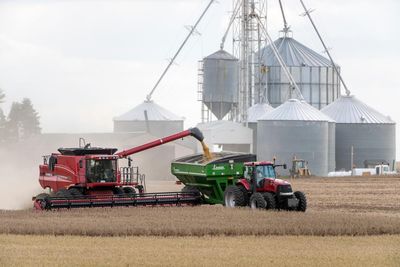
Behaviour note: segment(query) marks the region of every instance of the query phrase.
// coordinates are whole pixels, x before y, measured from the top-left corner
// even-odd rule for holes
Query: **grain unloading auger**
[[[114,148],[107,148],[91,147],[90,144],[77,148],[58,148],[59,153],[55,153],[44,157],[44,163],[39,167],[40,171],[39,182],[43,189],[48,189],[51,193],[43,193],[33,198],[35,208],[41,210],[57,208],[124,206],[157,205],[195,205],[201,202],[201,194],[194,192],[180,192],[146,193],[143,186],[144,178],[139,172],[137,167],[132,167],[129,156],[191,135],[203,144],[203,135],[197,127],[189,129],[124,151],[119,152]],[[119,159],[128,158],[128,167],[119,167]]]

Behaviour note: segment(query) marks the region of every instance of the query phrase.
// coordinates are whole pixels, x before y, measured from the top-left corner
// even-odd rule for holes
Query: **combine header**
[[[198,192],[177,192],[155,193],[145,193],[144,182],[144,176],[140,174],[138,168],[132,167],[129,156],[188,136],[192,136],[203,143],[204,136],[197,127],[126,150],[116,153],[118,149],[91,147],[90,144],[77,148],[58,148],[59,153],[54,153],[49,156],[45,156],[43,164],[39,166],[40,172],[39,182],[43,189],[48,189],[51,193],[43,193],[33,198],[35,208],[41,210],[57,208],[132,206],[161,205],[193,205],[200,204],[202,198]],[[128,158],[128,167],[119,167],[119,159]]]

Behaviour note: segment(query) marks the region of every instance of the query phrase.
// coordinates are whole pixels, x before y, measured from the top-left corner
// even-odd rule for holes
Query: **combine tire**
[[[69,188],[68,190],[71,196],[75,197],[79,197],[84,195],[83,194],[78,188]]]
[[[271,209],[275,209],[276,207],[276,203],[275,196],[271,193],[267,192],[263,194],[263,196],[266,202],[266,208],[267,210]]]
[[[224,206],[231,208],[237,207],[240,206],[245,206],[245,197],[241,190],[236,186],[228,186],[225,191],[224,194]]]
[[[307,201],[306,197],[304,193],[300,191],[295,191],[297,192],[294,192],[295,197],[299,200],[298,207],[297,205],[296,211],[298,211],[305,212],[307,208]]]
[[[60,198],[64,198],[71,199],[72,197],[71,192],[70,194],[69,190],[65,189],[60,189],[60,190],[56,192],[55,196]]]
[[[36,202],[40,205],[41,209],[46,210],[50,208],[50,203],[49,205],[48,199],[50,196],[50,195],[46,193],[42,193],[38,195],[37,195],[35,199]]]
[[[253,193],[250,198],[250,207],[253,209],[265,209],[267,206],[267,204],[265,200],[261,194],[259,193]]]
[[[124,187],[123,189],[124,193],[130,197],[135,197],[136,193],[135,189],[131,187]]]
[[[124,190],[122,188],[118,187],[114,187],[113,190],[113,194],[117,196],[123,196],[124,194]]]

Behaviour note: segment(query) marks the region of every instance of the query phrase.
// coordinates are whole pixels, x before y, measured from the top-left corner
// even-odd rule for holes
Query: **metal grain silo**
[[[351,170],[351,148],[353,145],[353,153],[354,165],[359,168],[364,166],[365,161],[380,162],[386,162],[392,165],[395,160],[396,150],[395,132],[396,124],[388,117],[383,115],[359,100],[354,96],[342,96],[331,104],[323,109],[321,111],[336,121],[336,170]]]
[[[146,132],[150,133],[155,136],[162,137],[178,132],[183,130],[183,118],[176,115],[157,104],[153,101],[146,101],[132,109],[126,113],[118,117],[114,118],[114,132],[118,133],[123,132]]]
[[[250,107],[247,111],[247,117],[248,127],[253,130],[253,153],[257,153],[257,125],[258,119],[259,119],[268,113],[268,112],[273,110],[273,109],[269,104],[263,103],[258,103]]]
[[[202,101],[217,118],[219,120],[223,119],[238,103],[238,86],[239,60],[224,50],[220,50],[215,53],[203,59],[203,80]]]
[[[339,78],[329,60],[290,37],[281,37],[274,42],[282,58],[285,63],[307,102],[319,110],[332,102],[340,96],[340,83]],[[277,107],[292,97],[289,89],[290,84],[270,46],[268,46],[260,50],[260,56],[262,63],[265,67],[261,79],[265,83],[260,87],[265,87],[266,83],[268,100],[273,107]]]
[[[258,120],[258,124],[257,141],[258,145],[257,156],[258,160],[272,160],[275,156],[278,162],[285,163],[291,168],[293,158],[308,160],[310,169],[313,175],[326,176],[329,171],[329,124],[332,120],[312,106],[296,99],[290,99],[274,110],[269,112],[264,116]],[[284,175],[289,175],[289,170],[281,170],[280,173]]]

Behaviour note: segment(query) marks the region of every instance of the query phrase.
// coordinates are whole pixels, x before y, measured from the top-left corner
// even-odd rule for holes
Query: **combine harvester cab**
[[[41,210],[59,208],[92,207],[154,205],[195,205],[200,203],[200,195],[195,192],[176,192],[154,193],[145,193],[145,183],[144,176],[139,173],[138,167],[132,167],[129,156],[151,148],[189,136],[195,137],[198,141],[203,142],[203,135],[196,127],[191,129],[126,150],[116,153],[117,149],[113,148],[104,148],[90,147],[90,144],[76,148],[59,148],[58,153],[54,153],[49,156],[45,156],[43,164],[39,166],[40,173],[39,182],[43,189],[48,189],[50,193],[43,193],[33,198],[35,208]],[[128,167],[119,167],[119,161],[126,157],[128,161]]]
[[[222,204],[228,207],[250,206],[251,208],[268,209],[280,209],[298,211],[306,211],[307,205],[306,195],[300,191],[293,192],[289,182],[276,178],[275,168],[282,167],[286,168],[286,165],[277,165],[273,162],[256,162],[256,156],[252,154],[232,153],[223,152],[221,153],[213,153],[213,160],[207,160],[201,155],[190,156],[179,159],[173,162],[171,166],[171,171],[185,187],[181,190],[184,192],[193,192],[200,193],[204,203],[211,204]]]

